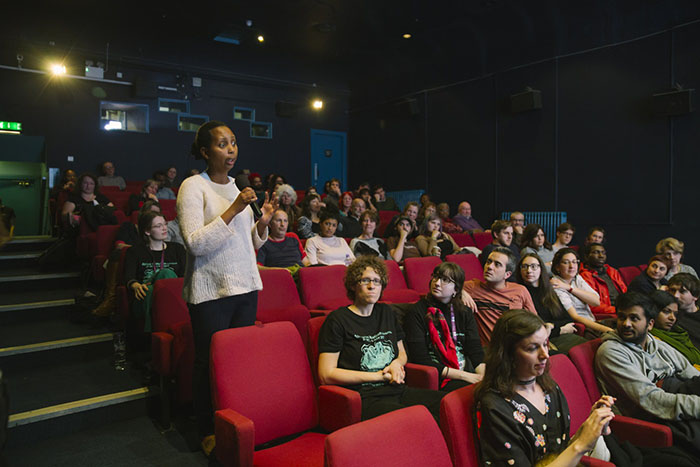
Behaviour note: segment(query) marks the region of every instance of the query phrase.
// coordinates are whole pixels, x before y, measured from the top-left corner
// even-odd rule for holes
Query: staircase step
[[[23,274],[0,274],[0,283],[35,281],[41,281],[51,279],[55,279],[80,278],[80,271],[73,271],[71,272],[52,272],[48,273],[38,272],[30,272]]]
[[[45,250],[58,240],[56,237],[46,236],[17,236],[3,246],[2,253],[17,252],[36,251],[41,252]]]
[[[0,358],[23,353],[35,352],[76,345],[81,345],[108,339],[107,335],[111,336],[110,329],[104,324],[98,322],[90,325],[84,323],[72,322],[67,318],[69,312],[57,313],[53,319],[44,319],[40,321],[29,321],[9,324],[0,327],[0,341],[4,347],[0,347]]]
[[[113,333],[105,333],[94,335],[56,340],[10,347],[0,348],[0,357],[6,357],[28,353],[37,352],[74,346],[90,344],[98,342],[105,342],[112,341],[113,337]]]

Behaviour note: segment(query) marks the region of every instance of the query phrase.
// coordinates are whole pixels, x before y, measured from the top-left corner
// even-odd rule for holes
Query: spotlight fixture
[[[312,104],[313,109],[318,110],[324,109],[323,108],[324,104],[322,100],[320,99],[315,99]]]
[[[413,36],[409,33],[406,33],[401,36],[405,39],[409,39]]]
[[[265,39],[263,35],[258,35],[257,38],[258,42],[263,43]]]
[[[60,64],[52,64],[51,67],[51,71],[54,75],[58,76],[59,75],[65,75],[66,73],[66,68],[64,65]]]

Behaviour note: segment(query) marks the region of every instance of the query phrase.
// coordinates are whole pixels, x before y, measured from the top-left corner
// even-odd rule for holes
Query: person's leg
[[[226,298],[230,300],[226,306],[230,307],[232,310],[230,317],[229,328],[234,328],[254,325],[257,311],[258,291],[253,291],[248,293]]]
[[[362,396],[362,406],[361,419],[366,420],[405,407],[400,403],[401,391],[381,391],[383,392],[370,396]]]
[[[441,400],[445,395],[443,392],[425,389],[406,387],[400,398],[400,402],[404,408],[415,405],[423,405],[429,410],[439,425],[440,406]]]

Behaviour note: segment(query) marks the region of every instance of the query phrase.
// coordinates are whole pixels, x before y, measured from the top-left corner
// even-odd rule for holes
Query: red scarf
[[[456,347],[451,335],[450,329],[443,313],[439,308],[429,307],[426,316],[428,323],[428,329],[432,344],[438,350],[442,362],[450,368],[459,369],[459,363],[456,351]],[[445,343],[441,340],[440,335],[434,323],[436,317],[441,327],[442,334],[445,339]],[[450,380],[445,378],[442,383],[441,388]]]

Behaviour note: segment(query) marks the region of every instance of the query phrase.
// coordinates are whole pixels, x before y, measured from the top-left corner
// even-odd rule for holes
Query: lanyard
[[[160,266],[160,270],[163,270],[164,268],[164,256],[165,246],[161,251],[161,257]],[[156,267],[156,263],[154,260],[152,264],[153,272],[155,273],[157,272]]]
[[[456,324],[455,319],[455,315],[452,304],[450,305],[451,319],[451,328],[450,330],[452,334],[453,340],[456,346],[457,341]]]

